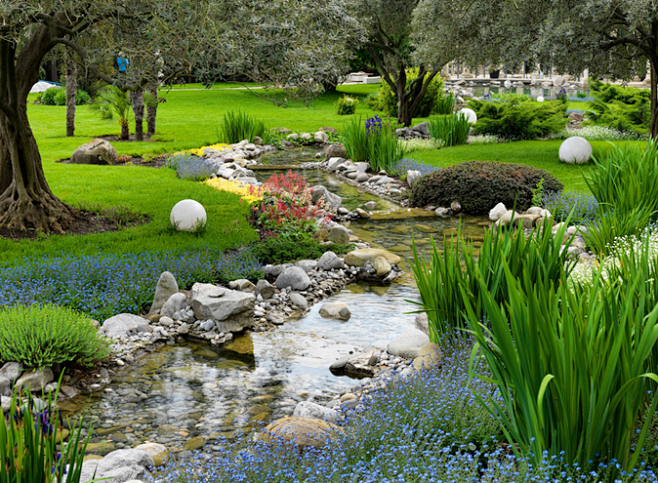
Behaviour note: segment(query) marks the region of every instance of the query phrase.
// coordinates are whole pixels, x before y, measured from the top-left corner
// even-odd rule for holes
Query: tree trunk
[[[130,94],[129,94],[135,119],[135,139],[138,141],[143,141],[144,138],[143,133],[144,103],[143,92],[141,88],[136,91],[130,91]]]
[[[157,86],[149,89],[148,90],[153,97],[153,105],[148,105],[146,108],[147,135],[148,139],[156,133],[156,121],[158,106],[158,91]]]
[[[651,110],[651,119],[649,129],[649,134],[652,139],[656,139],[658,136],[658,78],[656,62],[658,64],[658,58],[654,59],[650,59],[651,70],[650,75],[650,88]]]
[[[77,92],[77,65],[73,59],[69,59],[65,73],[66,79],[66,127],[67,137],[73,137],[75,129],[76,94]]]
[[[130,136],[129,127],[129,122],[126,120],[120,120],[119,123],[121,127],[120,138],[120,140],[128,141]]]
[[[0,110],[0,230],[21,233],[64,233],[77,225],[78,211],[66,205],[53,195],[45,179],[38,147],[28,122],[26,104],[22,103],[16,113],[8,114]]]

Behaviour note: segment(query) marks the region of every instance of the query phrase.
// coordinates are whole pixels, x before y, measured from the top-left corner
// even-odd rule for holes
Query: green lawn
[[[65,138],[65,107],[36,105],[31,104],[28,109],[31,124],[41,151],[46,176],[54,192],[68,204],[88,203],[109,206],[124,204],[150,217],[151,223],[117,232],[74,237],[51,237],[45,240],[14,242],[0,239],[0,246],[5,264],[28,255],[50,254],[62,251],[86,253],[99,252],[130,252],[212,245],[222,249],[253,240],[256,236],[246,221],[247,208],[240,204],[237,196],[218,192],[194,182],[178,180],[172,170],[130,166],[114,167],[82,166],[54,163],[57,159],[68,158],[78,146],[98,136],[119,133],[119,124],[102,120],[87,106],[78,106],[76,120],[76,137]],[[337,116],[334,102],[345,93],[354,96],[365,96],[378,89],[379,85],[353,85],[339,87],[338,92],[325,94],[309,105],[294,103],[280,107],[246,90],[225,88],[235,84],[220,84],[213,90],[197,91],[180,89],[164,90],[160,94],[166,101],[159,108],[157,130],[154,142],[129,143],[113,142],[119,154],[141,155],[173,152],[218,142],[218,128],[224,113],[230,110],[241,109],[263,120],[269,128],[282,126],[297,131],[314,131],[325,125],[340,130],[353,116]],[[446,166],[468,160],[482,160],[524,163],[549,170],[571,190],[586,190],[581,173],[589,169],[561,164],[557,156],[560,141],[537,141],[478,146],[461,146],[446,149],[414,152],[409,156],[436,166]],[[168,228],[170,208],[178,201],[185,198],[196,199],[206,206],[209,217],[208,230],[200,237],[180,233],[172,235]],[[363,101],[357,105],[356,115],[365,118],[376,114]]]

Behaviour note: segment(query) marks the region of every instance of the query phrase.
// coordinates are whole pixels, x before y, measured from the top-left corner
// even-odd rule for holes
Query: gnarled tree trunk
[[[144,137],[143,132],[144,104],[143,89],[139,89],[136,91],[130,91],[129,95],[133,110],[135,119],[135,135],[136,141],[143,141]]]
[[[73,59],[69,58],[65,73],[66,79],[66,127],[67,137],[73,137],[75,129],[76,95],[77,95],[77,66]]]
[[[149,138],[156,133],[156,121],[158,106],[158,91],[157,86],[148,89],[148,92],[150,92],[153,98],[153,103],[148,105],[146,109],[147,137]]]
[[[658,71],[658,66],[655,64],[658,63],[658,58],[650,60],[650,91],[651,119],[649,129],[649,134],[652,139],[658,139]]]

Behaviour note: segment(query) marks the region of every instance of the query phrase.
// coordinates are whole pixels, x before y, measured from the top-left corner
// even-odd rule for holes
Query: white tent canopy
[[[31,87],[30,93],[42,93],[51,88],[61,88],[61,85],[44,81],[40,81],[35,84]]]

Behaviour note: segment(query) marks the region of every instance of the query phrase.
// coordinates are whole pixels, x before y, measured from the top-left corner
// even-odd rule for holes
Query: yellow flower
[[[174,153],[175,155],[182,154],[192,154],[200,157],[204,155],[204,150],[210,148],[218,151],[229,150],[230,148],[228,144],[224,143],[218,143],[213,145],[203,146],[199,148],[181,151]]]
[[[204,183],[218,190],[232,193],[240,196],[244,200],[251,204],[255,202],[263,199],[262,192],[262,188],[242,184],[235,181],[231,181],[221,178],[212,178],[205,181]]]

